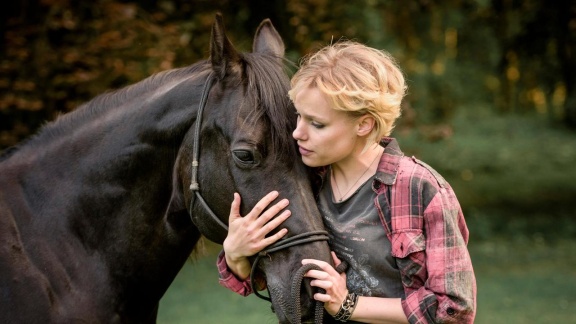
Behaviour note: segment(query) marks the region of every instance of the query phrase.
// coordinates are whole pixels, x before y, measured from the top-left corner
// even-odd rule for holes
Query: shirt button
[[[455,310],[453,308],[449,307],[449,309],[448,307],[446,311],[447,313],[447,314],[451,316],[455,314]]]

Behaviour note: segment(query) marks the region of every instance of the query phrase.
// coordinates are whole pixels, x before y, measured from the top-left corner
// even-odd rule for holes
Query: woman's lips
[[[299,151],[302,156],[306,156],[311,154],[313,152],[311,151],[306,149],[300,146],[299,147]]]

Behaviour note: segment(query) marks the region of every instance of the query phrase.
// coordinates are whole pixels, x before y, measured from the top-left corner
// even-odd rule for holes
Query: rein
[[[224,230],[228,231],[228,226],[218,218],[201,195],[198,181],[198,177],[200,146],[200,133],[203,113],[209,92],[215,80],[212,71],[208,76],[202,91],[194,129],[192,169],[190,189],[195,193],[190,203],[189,214],[192,218],[192,210],[194,203],[194,199],[198,200],[204,209],[217,224],[221,226]],[[264,250],[258,253],[252,265],[250,280],[251,287],[256,296],[267,301],[271,302],[271,298],[263,295],[259,293],[254,285],[254,274],[261,259],[265,256],[271,257],[269,254],[295,246],[318,241],[328,241],[329,237],[327,231],[312,231],[300,234],[279,241],[269,246]],[[295,301],[293,315],[300,324],[301,313],[300,308],[300,287],[305,273],[309,270],[315,267],[319,269],[316,265],[307,264],[300,268],[297,272],[292,284],[291,293]],[[323,309],[323,303],[316,301],[316,323],[322,323]]]
[[[294,306],[293,313],[295,319],[295,323],[301,323],[301,309],[300,305],[299,300],[301,285],[305,273],[310,270],[322,270],[318,265],[311,263],[304,265],[298,270],[294,276],[291,288],[291,292],[292,296],[295,300]],[[315,310],[315,324],[323,324],[324,307],[323,302],[316,301]],[[335,269],[339,274],[345,272],[348,268],[348,264],[346,261],[342,261]],[[325,290],[322,288],[318,288],[318,293],[325,293]]]

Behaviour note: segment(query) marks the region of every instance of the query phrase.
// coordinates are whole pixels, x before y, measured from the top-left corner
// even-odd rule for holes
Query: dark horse
[[[202,235],[221,244],[227,231],[211,217],[204,201],[222,222],[227,222],[234,191],[243,196],[242,214],[246,214],[259,199],[274,188],[291,201],[292,216],[285,223],[290,236],[324,229],[314,201],[306,170],[297,154],[291,134],[296,118],[287,95],[289,80],[283,67],[284,43],[268,19],[263,21],[255,34],[252,53],[238,53],[225,34],[221,16],[217,15],[212,31],[210,58],[187,67],[159,73],[125,89],[101,95],[44,127],[31,139],[0,156],[0,316],[5,323],[154,323],[156,319],[159,301],[187,259]],[[266,277],[275,312],[281,322],[299,322],[291,310],[290,282],[306,257],[329,259],[329,249],[326,241],[315,241],[280,251],[262,258],[259,267]],[[314,309],[310,297],[300,296],[304,320],[310,318]],[[192,178],[197,178],[202,199],[190,189]],[[195,149],[200,163],[192,161]]]

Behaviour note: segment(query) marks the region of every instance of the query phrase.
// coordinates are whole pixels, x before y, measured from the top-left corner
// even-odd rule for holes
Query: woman
[[[302,264],[315,263],[323,270],[309,270],[305,276],[312,278],[311,285],[325,289],[326,293],[316,293],[313,298],[324,303],[326,311],[337,320],[378,323],[473,323],[476,306],[476,284],[470,257],[467,250],[468,232],[459,203],[449,184],[435,171],[419,160],[404,156],[395,139],[388,137],[400,112],[400,105],[406,90],[404,78],[393,58],[386,53],[355,42],[341,42],[325,47],[307,58],[292,79],[289,95],[295,106],[298,120],[293,136],[297,141],[303,162],[310,167],[318,168],[321,181],[317,202],[328,231],[335,265],[344,260],[349,264],[348,270],[340,275],[329,263],[316,260],[302,260]],[[270,237],[265,237],[291,215],[285,198],[262,213],[279,195],[276,191],[265,196],[245,218],[239,214],[240,197],[236,194],[232,203],[229,223],[230,229],[218,261],[221,285],[244,295],[251,293],[249,286],[250,265],[248,258],[281,238],[288,230],[282,229]]]

